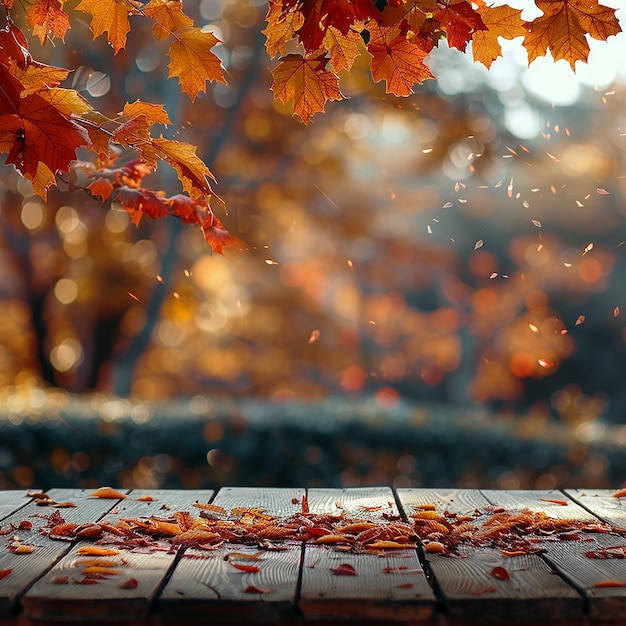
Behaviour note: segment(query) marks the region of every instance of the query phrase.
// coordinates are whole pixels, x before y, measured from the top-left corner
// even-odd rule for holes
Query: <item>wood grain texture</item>
[[[559,578],[554,576],[550,567],[536,554],[511,557],[503,557],[497,548],[475,548],[468,546],[460,556],[448,556],[436,554],[424,554],[427,566],[441,595],[445,614],[451,619],[484,622],[496,622],[502,620],[519,621],[583,619],[583,603],[579,594],[569,585]],[[461,515],[475,513],[477,517],[473,524],[480,524],[488,518],[495,503],[476,490],[455,489],[447,490],[398,489],[397,493],[404,513],[410,515],[418,507],[428,503],[435,504],[439,512],[447,511]],[[494,567],[504,568],[509,573],[510,579],[502,579],[492,576]]]
[[[344,620],[369,619],[396,621],[419,621],[432,619],[435,607],[435,597],[418,560],[416,549],[408,549],[369,553],[358,553],[348,552],[321,545],[306,545],[305,549],[300,596],[300,608],[306,619],[340,619]],[[313,489],[308,492],[309,510],[314,513],[344,514],[349,517],[377,521],[385,520],[382,514],[395,516],[399,515],[393,492],[386,487],[347,489]],[[338,574],[332,570],[340,569],[340,565],[348,565],[354,568],[356,576]]]
[[[26,617],[32,619],[48,619],[70,621],[89,621],[105,619],[119,621],[138,619],[146,616],[153,601],[173,564],[179,549],[167,541],[152,542],[144,547],[124,548],[124,541],[111,535],[106,541],[85,540],[77,542],[66,556],[28,590],[21,602]],[[194,511],[193,503],[198,501],[207,502],[212,496],[213,491],[153,491],[145,492],[137,490],[130,493],[126,500],[121,500],[101,521],[110,523],[120,519],[147,516],[167,517],[175,511]],[[95,542],[119,550],[118,554],[98,560],[117,573],[98,578],[96,584],[82,584],[85,578],[82,574],[84,568],[95,558],[81,555],[78,551],[85,546],[93,546]],[[136,588],[123,586],[130,578],[137,581]],[[144,501],[137,499],[149,494],[153,501]]]
[[[9,515],[28,503],[31,499],[26,495],[25,491],[12,490],[8,491],[0,491],[0,530],[2,527],[2,520]]]
[[[618,528],[626,529],[626,497],[618,498],[611,496],[616,490],[572,490],[564,491],[567,495],[594,515]]]
[[[42,575],[70,550],[71,544],[64,541],[55,541],[41,535],[39,531],[47,524],[49,515],[56,509],[50,506],[39,506],[33,501],[3,520],[3,526],[12,525],[17,529],[9,535],[0,536],[0,570],[11,569],[11,574],[0,580],[0,618],[12,613],[19,597]],[[73,501],[77,506],[73,508],[66,508],[58,510],[66,521],[79,523],[96,521],[117,504],[117,500],[106,500],[89,497],[92,490],[54,489],[47,492],[56,502]],[[15,537],[23,543],[34,546],[35,550],[29,554],[15,554],[8,549],[10,545],[15,543]],[[19,530],[19,524],[24,521],[32,522],[32,530]]]
[[[256,546],[233,544],[225,544],[215,550],[188,549],[181,559],[159,599],[159,615],[168,620],[177,619],[200,620],[209,612],[212,619],[234,620],[238,622],[259,621],[273,623],[294,617],[296,609],[296,597],[302,548],[299,542],[285,542],[279,550],[261,550]],[[301,510],[304,489],[274,489],[222,488],[213,502],[229,511],[236,507],[262,508],[266,514],[284,519]],[[257,566],[259,572],[243,572],[230,563]],[[258,555],[255,561],[237,557],[238,553]]]
[[[503,506],[507,511],[516,512],[525,509],[535,512],[544,512],[550,517],[557,519],[569,519],[583,521],[597,521],[596,517],[590,513],[562,492],[553,490],[524,490],[514,491],[482,490],[481,493],[494,505]]]
[[[626,585],[626,558],[593,559],[586,556],[586,552],[593,552],[601,548],[626,546],[626,538],[620,535],[596,533],[580,533],[584,541],[551,541],[549,537],[540,544],[544,551],[543,557],[559,575],[576,587],[586,599],[589,613],[592,619],[613,619],[620,613],[626,612],[626,588],[616,587],[595,587],[607,581]],[[619,502],[613,503],[607,491],[570,491],[565,494],[569,502],[567,506],[555,505],[545,501],[554,497],[558,498],[558,492],[516,492],[499,493],[498,501],[512,507],[521,507],[533,510],[545,511],[548,515],[557,519],[572,519],[591,523],[601,521],[592,511],[597,511],[606,522],[620,526],[624,518],[615,511],[624,508]],[[493,492],[483,492],[491,499],[496,497]]]

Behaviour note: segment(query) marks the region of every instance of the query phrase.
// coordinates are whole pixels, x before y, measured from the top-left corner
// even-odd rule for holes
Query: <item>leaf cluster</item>
[[[290,105],[305,124],[330,101],[344,99],[339,87],[339,73],[351,71],[358,59],[366,59],[374,82],[384,81],[387,93],[407,97],[418,83],[435,78],[425,60],[442,39],[464,53],[470,44],[474,59],[488,67],[502,53],[499,38],[512,39],[522,37],[530,61],[550,53],[555,60],[566,59],[574,69],[576,61],[587,61],[589,51],[588,36],[602,41],[622,31],[613,9],[600,4],[600,0],[536,0],[542,15],[531,22],[522,20],[522,12],[507,5],[490,7],[480,0],[270,0],[264,32],[268,55],[280,58],[273,72],[272,90],[277,100]],[[80,168],[91,179],[87,188],[103,199],[115,199],[130,211],[136,223],[144,213],[154,218],[169,214],[200,226],[208,243],[217,251],[234,242],[210,209],[210,199],[216,197],[211,186],[214,177],[191,144],[154,135],[153,127],[172,124],[163,106],[139,101],[127,103],[115,117],[96,110],[78,91],[61,87],[70,70],[40,63],[31,56],[25,34],[13,21],[14,0],[0,0],[5,13],[5,25],[0,30],[0,153],[7,153],[6,161],[32,182],[34,191],[45,198],[59,175],[74,170],[79,148],[93,153],[93,163]],[[183,0],[81,0],[73,11],[66,12],[65,0],[26,0],[25,23],[42,44],[58,38],[63,41],[78,13],[88,14],[93,38],[105,36],[115,55],[125,48],[133,16],[151,22],[155,40],[168,40],[168,78],[175,78],[192,102],[209,82],[226,82],[224,71],[213,49],[219,42],[213,33],[203,30],[183,9]],[[159,162],[166,162],[176,171],[184,193],[171,198],[140,187],[146,173],[154,170]],[[119,157],[130,150],[137,158],[129,165],[118,165]]]

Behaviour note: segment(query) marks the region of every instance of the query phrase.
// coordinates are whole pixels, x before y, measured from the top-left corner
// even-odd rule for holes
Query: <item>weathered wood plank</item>
[[[160,617],[165,620],[219,620],[243,622],[256,621],[271,623],[294,618],[298,579],[302,548],[299,542],[285,542],[276,550],[261,550],[256,546],[228,543],[210,551],[199,549],[186,550],[161,595],[158,604]],[[271,489],[231,488],[220,489],[213,503],[229,511],[236,507],[262,508],[266,514],[284,519],[301,510],[304,489]],[[242,571],[232,564],[255,566],[259,571]],[[241,554],[256,555],[253,560],[246,559]]]
[[[23,490],[10,490],[8,491],[0,491],[0,520],[2,520],[9,515],[15,512],[25,505],[29,503],[30,499]],[[0,522],[0,528],[3,526]]]
[[[626,548],[626,539],[621,536],[596,533],[585,533],[585,541],[576,540],[568,541],[550,541],[548,537],[541,545],[544,550],[544,558],[557,572],[577,588],[586,598],[590,617],[595,620],[619,620],[626,610],[626,588],[601,586],[608,581],[626,585],[626,552],[619,558],[596,559],[587,557],[587,553],[602,552],[607,548]],[[602,498],[598,492],[591,492],[586,496],[579,494],[576,499],[582,503],[595,505],[584,508],[569,498],[558,492],[524,491],[506,493],[494,492],[483,492],[490,500],[499,502],[514,509],[528,508],[535,511],[543,511],[550,516],[559,519],[572,519],[580,521],[595,522],[600,520],[587,509],[597,508],[609,514],[610,503],[600,504]],[[552,499],[569,501],[566,506],[547,502]],[[606,515],[606,521],[613,524],[614,515]],[[609,552],[620,554],[621,550],[614,550]]]
[[[179,548],[166,541],[151,541],[144,546],[112,536],[97,542],[86,540],[80,541],[74,545],[69,553],[25,594],[21,602],[26,618],[41,620],[88,621],[100,620],[113,621],[126,621],[145,617],[163,582],[174,563]],[[99,521],[112,523],[120,519],[147,516],[167,517],[175,511],[195,511],[193,503],[199,501],[207,502],[213,495],[213,491],[145,491],[135,490]],[[80,549],[95,543],[117,550],[116,554],[99,558],[80,555]],[[97,584],[84,584],[90,578],[84,574],[88,567],[103,567],[114,570],[115,574],[107,574],[95,579]],[[145,496],[152,496],[152,501],[139,500]]]
[[[613,497],[614,490],[586,490],[571,489],[564,492],[581,506],[588,510],[594,515],[618,528],[626,528],[626,497],[619,498]]]
[[[59,502],[71,501],[76,504],[75,508],[54,509],[50,506],[38,506],[34,500],[3,520],[3,526],[13,525],[16,529],[8,535],[0,536],[0,570],[11,569],[11,573],[0,581],[0,617],[9,616],[13,611],[19,597],[43,574],[71,549],[71,545],[66,542],[52,540],[40,534],[40,530],[49,523],[47,517],[57,509],[68,523],[95,522],[105,513],[117,504],[117,500],[107,500],[89,497],[92,490],[53,489],[48,492],[51,498]],[[35,546],[33,553],[13,553],[10,548],[18,543]],[[22,522],[32,523],[32,529],[20,528]]]
[[[426,552],[427,566],[435,581],[436,588],[441,595],[446,616],[453,620],[462,620],[471,622],[524,621],[543,621],[583,620],[583,603],[578,593],[563,581],[553,575],[551,570],[541,558],[535,554],[503,557],[498,548],[466,546],[458,557]],[[476,490],[399,489],[397,493],[405,514],[410,516],[418,507],[434,503],[438,512],[462,515],[478,515],[472,524],[479,525],[486,520],[493,507],[491,502]],[[493,575],[494,568],[504,568],[509,576],[508,580]]]
[[[371,553],[353,553],[323,545],[306,545],[302,573],[300,607],[306,619],[321,619],[354,620],[363,619],[418,622],[433,619],[435,605],[435,597],[418,560],[415,548]],[[321,514],[328,513],[366,520],[383,521],[382,515],[399,516],[393,493],[389,487],[372,488],[338,489],[313,489],[308,491],[308,504],[311,512]],[[338,575],[335,570],[341,571],[341,565],[354,567],[355,576]]]

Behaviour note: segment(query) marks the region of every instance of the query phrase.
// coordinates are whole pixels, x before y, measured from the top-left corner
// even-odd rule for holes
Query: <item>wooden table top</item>
[[[225,487],[215,491],[134,490],[96,496],[92,490],[53,489],[45,494],[0,490],[0,626],[75,622],[153,624],[213,623],[323,624],[403,623],[449,625],[468,623],[578,625],[593,623],[626,624],[626,494],[609,490],[511,491],[452,489],[395,489],[380,487],[344,489],[286,489]],[[532,533],[525,519],[543,520]],[[277,529],[289,528],[293,536],[277,536]]]

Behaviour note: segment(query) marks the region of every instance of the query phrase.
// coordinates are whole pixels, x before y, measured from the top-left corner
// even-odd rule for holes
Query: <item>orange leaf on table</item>
[[[154,21],[153,30],[154,35],[157,40],[161,40],[173,34],[173,32],[179,29],[193,26],[193,19],[191,18],[182,11],[182,4],[181,0],[151,0],[142,10],[143,14],[150,18]]]
[[[313,58],[305,58],[298,54],[290,54],[280,60],[276,68],[271,72],[274,80],[271,88],[276,98],[284,104],[293,102],[294,111],[306,125],[311,116],[318,112],[324,111],[325,103],[330,100],[340,100],[344,98],[339,90],[338,77],[331,72],[325,69],[329,59],[325,56]]]
[[[211,32],[203,32],[200,28],[190,27],[177,30],[173,35],[175,39],[170,46],[168,53],[170,60],[168,67],[169,72],[168,78],[177,77],[183,91],[188,94],[193,101],[200,91],[206,91],[206,81],[226,82],[220,60],[211,50],[219,41]]]
[[[100,487],[91,493],[90,496],[99,498],[108,499],[125,499],[127,496],[121,492],[110,487]]]
[[[576,60],[587,61],[590,48],[585,35],[589,34],[593,39],[606,40],[609,36],[618,34],[621,30],[619,22],[615,15],[615,9],[599,4],[599,0],[537,0],[536,5],[544,14],[533,21],[524,24],[527,34],[523,43],[528,53],[529,64],[538,57],[546,55],[549,49],[554,60],[566,59],[574,70]]]
[[[493,61],[502,55],[502,49],[497,37],[501,37],[511,40],[517,37],[524,36],[527,32],[521,19],[521,10],[515,9],[506,5],[495,7],[488,7],[478,10],[488,30],[479,30],[474,33],[472,39],[472,54],[475,61],[482,63],[485,67],[490,68]]]
[[[484,24],[480,14],[472,8],[471,4],[467,0],[455,1],[454,0],[434,15],[434,19],[440,22],[441,29],[446,33],[448,44],[464,52],[468,43],[472,38],[473,34],[478,31],[487,30],[487,26]]]
[[[412,93],[414,84],[420,84],[425,80],[435,78],[424,61],[428,54],[418,46],[397,33],[399,29],[380,29],[372,32],[372,37],[367,47],[372,56],[371,71],[372,77],[375,82],[386,80],[386,92],[399,96],[407,96]]]
[[[0,569],[0,580],[4,578],[12,573],[12,568],[7,568],[9,569]]]
[[[127,35],[130,30],[129,15],[137,14],[141,5],[134,0],[82,0],[75,8],[92,16],[90,26],[94,39],[106,32],[108,41],[112,46],[116,54],[125,47]]]
[[[64,0],[36,0],[35,4],[29,7],[26,12],[26,19],[27,23],[32,29],[35,36],[39,37],[42,46],[48,36],[61,38],[63,41],[67,31],[70,27],[70,23],[68,15],[62,9]]]

